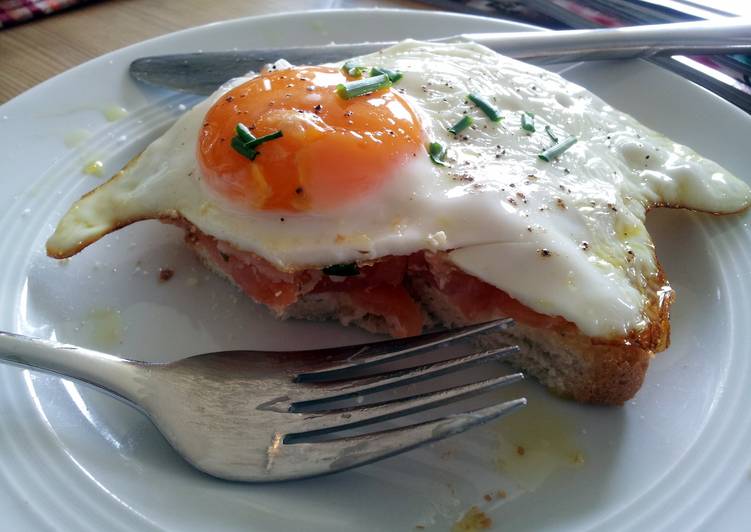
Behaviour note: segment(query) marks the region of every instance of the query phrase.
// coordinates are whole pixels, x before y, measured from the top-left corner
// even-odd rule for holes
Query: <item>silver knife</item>
[[[643,58],[661,55],[751,53],[751,22],[744,19],[726,19],[707,21],[654,25],[609,29],[523,32],[517,33],[472,33],[430,40],[436,42],[474,41],[510,57],[536,63],[553,63],[600,60]],[[177,54],[141,58],[130,63],[130,75],[138,81],[196,94],[209,94],[228,79],[259,70],[265,65],[282,58],[293,64],[320,64],[371,53],[395,44],[394,42],[373,42],[367,43],[261,49],[254,50]]]

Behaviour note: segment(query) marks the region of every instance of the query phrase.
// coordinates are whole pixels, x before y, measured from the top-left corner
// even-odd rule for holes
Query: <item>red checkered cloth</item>
[[[89,0],[0,0],[0,29],[58,12],[71,7],[88,2]]]

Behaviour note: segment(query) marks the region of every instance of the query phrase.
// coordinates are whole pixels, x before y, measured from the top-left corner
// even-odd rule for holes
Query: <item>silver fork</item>
[[[395,389],[494,360],[519,351],[515,346],[465,354],[446,360],[425,364],[417,354],[511,325],[511,320],[499,321],[405,339],[319,350],[290,352],[232,351],[203,354],[164,364],[130,360],[75,346],[0,331],[0,361],[53,373],[93,385],[145,412],[177,452],[199,470],[224,479],[248,481],[273,481],[306,478],[340,471],[379,460],[465,431],[526,405],[526,399],[522,398],[403,427],[353,435],[337,433],[441,406],[523,379],[522,373],[495,377],[426,393],[411,393],[406,396],[363,405],[362,397],[375,393]],[[392,370],[378,368],[398,361],[410,363],[406,369]]]

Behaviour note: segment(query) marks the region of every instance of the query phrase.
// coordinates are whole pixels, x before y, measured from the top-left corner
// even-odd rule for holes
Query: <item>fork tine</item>
[[[346,379],[356,370],[402,359],[425,350],[442,346],[476,334],[498,328],[507,328],[513,324],[513,320],[507,318],[453,330],[438,332],[401,340],[393,340],[367,346],[353,355],[347,362],[323,369],[299,373],[295,378],[295,382],[322,382]]]
[[[284,443],[289,443],[298,440],[342,430],[355,428],[435,408],[440,406],[487,392],[500,387],[517,382],[524,378],[523,374],[515,373],[441,390],[378,404],[338,410],[324,413],[311,417],[306,417],[302,420],[303,432],[290,433],[285,436]]]
[[[419,368],[406,371],[402,370],[375,377],[362,384],[356,384],[333,388],[324,388],[320,395],[316,395],[312,398],[295,400],[290,404],[288,411],[295,412],[310,411],[320,404],[378,392],[421,381],[464,369],[519,352],[518,346],[509,346],[472,354],[457,358],[425,365]]]
[[[323,442],[282,444],[282,448],[286,458],[297,466],[294,475],[286,478],[299,478],[336,472],[352,468],[402,453],[428,443],[437,441],[460,433],[509,413],[526,404],[525,397],[464,413],[451,415],[435,420],[401,428]],[[321,463],[328,463],[328,470],[321,471]]]

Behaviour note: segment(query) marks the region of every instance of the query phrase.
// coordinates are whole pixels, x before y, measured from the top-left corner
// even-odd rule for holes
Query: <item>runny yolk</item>
[[[248,210],[307,211],[315,212],[330,209],[363,197],[397,175],[400,167],[420,153],[422,142],[419,119],[404,98],[393,89],[383,89],[368,95],[345,99],[336,94],[336,85],[352,80],[333,67],[298,67],[265,73],[233,89],[220,98],[207,113],[198,139],[197,158],[206,183],[223,197]],[[256,138],[281,130],[283,136],[257,146],[258,155],[253,161],[239,153],[230,145],[239,122],[246,125]]]

